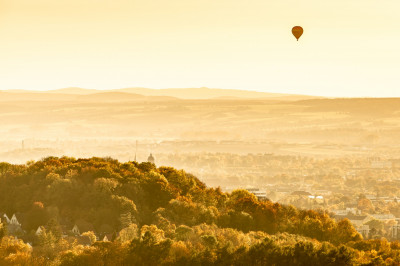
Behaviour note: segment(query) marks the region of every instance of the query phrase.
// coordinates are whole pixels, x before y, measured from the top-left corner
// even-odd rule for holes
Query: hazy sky
[[[96,89],[108,89],[128,87],[146,87],[155,88],[206,87],[336,96],[400,96],[400,0],[230,0],[125,0],[0,0],[0,90],[13,89],[47,90],[73,86]],[[291,33],[291,28],[296,25],[304,26],[304,33],[298,43]]]

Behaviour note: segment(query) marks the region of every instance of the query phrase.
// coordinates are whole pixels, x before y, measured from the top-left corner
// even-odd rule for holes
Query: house
[[[44,227],[43,226],[39,226],[35,233],[35,235],[39,236],[44,230]]]
[[[379,160],[375,160],[371,161],[371,165],[370,163],[371,168],[377,169],[388,168],[392,168],[393,166],[391,161]]]
[[[366,216],[360,215],[353,215],[348,218],[353,225],[357,226],[361,226],[365,223],[366,223],[371,220],[368,216],[364,215]]]
[[[318,203],[322,203],[324,202],[324,198],[323,196],[319,196],[309,195],[308,198],[310,200],[312,200]]]
[[[18,220],[16,214],[13,214],[12,218],[10,220],[9,224],[14,225],[21,226],[21,225]]]
[[[397,224],[390,227],[390,232],[393,239],[400,240],[400,225],[398,222]]]
[[[113,240],[113,234],[105,234],[102,240],[104,242],[108,242]]]
[[[252,193],[257,197],[257,199],[261,201],[264,200],[268,200],[266,192],[254,192],[256,193]]]
[[[356,228],[357,232],[363,236],[364,238],[368,238],[369,236],[370,228],[369,230],[369,225],[363,225],[361,226]]]
[[[18,213],[14,213],[11,217],[11,218],[8,217],[6,213],[0,213],[0,216],[5,219],[4,220],[7,224],[12,225],[21,226],[21,220],[23,220],[23,218],[22,214]]]
[[[23,233],[23,231],[21,227],[21,223],[19,221],[22,217],[18,213],[18,217],[17,219],[17,214],[13,214],[11,218],[11,220],[4,212],[3,217],[7,223],[7,227],[10,234],[19,234]]]
[[[80,231],[77,225],[75,224],[71,231],[74,235],[80,235]]]
[[[391,235],[393,239],[399,239],[400,237],[400,225],[395,225],[391,227]]]
[[[371,217],[364,215],[358,215],[349,214],[345,215],[335,215],[334,218],[338,221],[345,219],[348,219],[355,227],[359,227],[363,225],[365,223],[371,220]]]
[[[371,216],[375,218],[376,220],[385,221],[397,219],[396,218],[393,214],[372,214]]]
[[[316,194],[324,196],[331,195],[332,193],[332,191],[328,190],[316,190],[315,189],[314,194]]]
[[[90,223],[85,221],[81,219],[76,221],[74,226],[71,231],[74,235],[81,235],[82,233],[90,231],[95,232],[94,226]]]
[[[279,200],[285,197],[291,193],[292,191],[292,189],[284,187],[277,187],[274,189],[273,187],[270,191],[270,193],[273,192],[276,194],[275,199],[278,200]]]
[[[246,190],[248,191],[256,196],[258,200],[267,200],[267,196],[266,192],[263,192],[261,191],[257,188],[250,188]]]
[[[306,196],[311,196],[311,193],[304,191],[295,191],[291,193],[291,195]]]
[[[362,212],[356,208],[348,208],[344,209],[338,210],[333,210],[331,211],[337,215],[345,215],[349,214],[358,215]]]

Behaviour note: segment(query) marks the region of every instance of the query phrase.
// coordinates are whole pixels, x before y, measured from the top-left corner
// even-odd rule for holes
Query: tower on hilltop
[[[152,154],[150,153],[149,157],[148,157],[147,161],[154,164],[155,162],[155,160]]]

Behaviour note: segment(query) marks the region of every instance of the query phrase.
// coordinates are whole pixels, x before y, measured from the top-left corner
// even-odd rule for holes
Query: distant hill
[[[385,116],[383,117],[397,116],[400,111],[400,98],[335,98],[333,99],[315,99],[303,100],[291,103],[295,105],[308,106],[307,111],[316,112],[335,112],[350,113],[354,115],[375,116]]]
[[[50,93],[55,93],[68,94],[85,95],[99,93],[99,90],[91,89],[87,89],[76,87],[68,87],[70,88],[65,88],[48,91]]]
[[[269,99],[287,101],[294,101],[311,99],[324,98],[315,96],[288,94],[274,93],[251,91],[243,90],[221,89],[208,88],[204,87],[200,88],[176,88],[162,89],[136,88],[127,88],[111,90],[103,90],[87,89],[75,87],[67,88],[46,91],[36,91],[14,90],[2,91],[6,93],[12,93],[14,96],[9,97],[17,97],[18,94],[27,94],[31,97],[36,97],[40,98],[40,94],[59,95],[89,95],[105,93],[126,93],[147,96],[170,97],[182,99],[228,99],[232,100],[239,99]],[[35,94],[37,96],[32,96],[31,94]],[[49,97],[53,98],[54,96]]]
[[[135,93],[148,96],[170,96],[183,99],[209,99],[218,98],[233,99],[235,98],[260,99],[260,98],[265,99],[272,98],[281,100],[302,100],[306,99],[323,98],[321,97],[310,96],[304,95],[294,95],[288,94],[272,93],[252,91],[243,90],[221,89],[216,89],[203,87],[201,88],[186,88],[178,89],[180,88],[161,89],[135,88],[128,88],[116,90],[132,93]]]
[[[56,94],[44,92],[40,93],[32,91],[20,91],[16,92],[10,91],[0,91],[0,102],[18,102],[31,101],[35,101],[39,102],[44,101],[50,102],[51,101],[71,101],[76,99],[76,95],[70,94]]]
[[[135,94],[130,93],[118,92],[112,91],[114,92],[103,92],[99,93],[100,92],[96,91],[97,93],[91,94],[81,95],[77,97],[77,100],[102,102],[113,101],[126,101],[137,100],[146,98],[146,96]]]
[[[118,91],[109,91],[91,90],[86,93],[84,90],[85,89],[68,91],[68,89],[58,91],[42,92],[20,91],[17,92],[13,91],[0,91],[0,102],[24,102],[28,101],[33,102],[116,102],[139,101],[143,100],[146,101],[164,101],[177,100],[176,98],[167,96],[146,96],[138,94]],[[77,94],[72,93],[77,91]]]

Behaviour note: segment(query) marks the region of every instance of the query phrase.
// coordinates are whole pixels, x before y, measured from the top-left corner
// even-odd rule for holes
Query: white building
[[[346,214],[360,215],[361,213],[361,211],[356,208],[345,208],[347,209],[333,210],[331,211],[337,215],[348,215]]]
[[[392,168],[392,162],[390,161],[372,161],[371,164],[371,168],[379,169],[386,168]]]
[[[397,218],[392,214],[372,214],[371,216],[378,220],[384,221],[393,220]]]
[[[359,227],[363,226],[366,223],[372,219],[372,217],[365,215],[358,215],[349,214],[345,215],[335,215],[334,218],[338,221],[345,219],[348,219],[356,228]]]
[[[246,190],[248,191],[256,196],[258,200],[265,200],[267,199],[267,195],[266,192],[261,191],[257,188],[250,188]]]
[[[361,226],[357,228],[356,227],[357,232],[361,234],[364,238],[368,238],[369,236],[370,228],[369,230],[369,225],[363,225]]]
[[[19,223],[17,218],[15,214],[13,214],[12,218],[10,220],[9,224],[21,226],[21,224]]]
[[[392,238],[397,239],[399,239],[400,237],[400,225],[395,225],[391,227],[391,232]]]
[[[35,233],[37,236],[41,234],[43,231],[43,227],[41,226],[39,226]]]
[[[21,226],[21,225],[18,220],[15,214],[12,214],[14,215],[10,218],[12,219],[8,218],[7,213],[6,215],[4,212],[3,217],[8,224],[10,225],[14,225]]]
[[[75,224],[71,231],[73,232],[71,233],[74,233],[76,235],[80,235],[80,232],[78,226]]]

